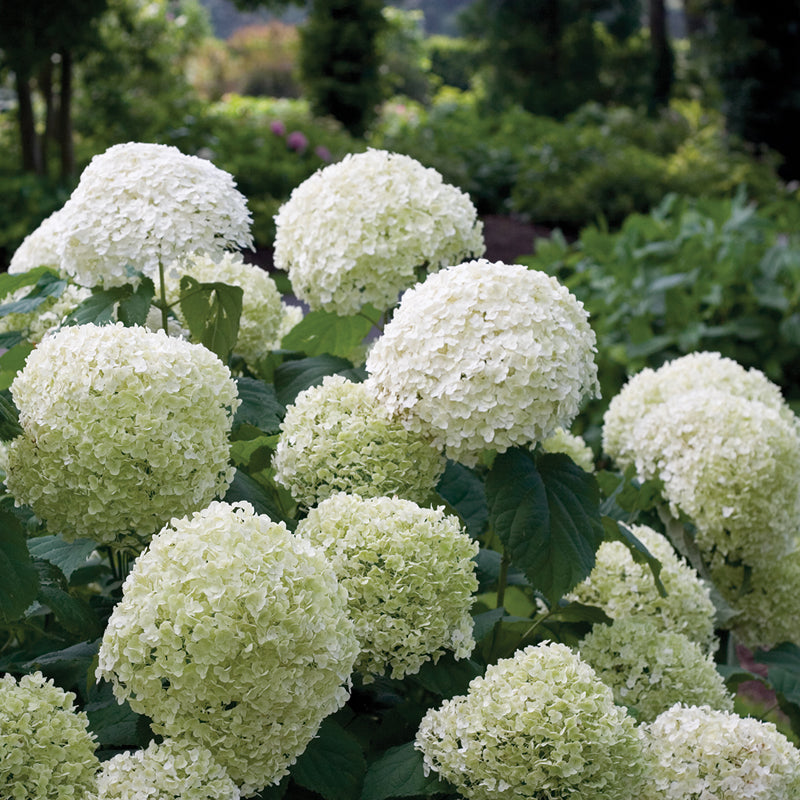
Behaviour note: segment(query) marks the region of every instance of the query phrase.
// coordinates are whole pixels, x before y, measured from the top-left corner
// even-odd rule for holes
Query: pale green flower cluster
[[[234,352],[242,357],[248,364],[252,364],[276,347],[280,339],[280,330],[284,313],[279,290],[267,272],[255,265],[246,263],[240,254],[227,253],[213,257],[205,254],[194,254],[173,263],[166,272],[166,295],[169,303],[177,303],[180,296],[180,278],[186,274],[201,283],[219,282],[243,289],[242,308],[238,336]],[[180,307],[176,304],[173,308],[182,322]]]
[[[409,500],[385,497],[366,498],[340,493],[324,501],[299,523],[297,533],[325,551],[349,596],[348,607],[362,649],[355,666],[364,676],[366,682],[388,670],[393,679],[416,673],[424,662],[437,659],[446,651],[452,651],[457,659],[467,657],[474,648],[470,610],[478,584],[473,559],[479,547],[463,530],[458,520],[439,509],[422,508]]]
[[[659,575],[668,596],[660,597],[650,567],[635,562],[627,547],[622,542],[603,542],[597,552],[595,566],[589,576],[567,596],[571,600],[602,608],[614,620],[634,615],[646,615],[653,619],[658,629],[681,633],[701,645],[705,652],[710,652],[716,645],[714,630],[715,608],[710,596],[710,589],[684,560],[677,556],[671,544],[663,535],[645,526],[631,526],[632,532],[663,565]]]
[[[427,712],[418,730],[415,745],[423,753],[426,772],[432,769],[456,786],[466,800],[505,800],[509,798],[551,798],[585,800],[638,798],[644,776],[643,744],[634,720],[613,702],[611,689],[599,680],[592,669],[565,645],[546,643],[529,647],[487,668],[485,676],[473,679],[467,694],[445,701],[441,707]]]
[[[95,742],[89,730],[86,714],[74,708],[75,695],[58,688],[40,672],[21,676],[18,681],[9,673],[0,678],[0,795],[6,800],[94,800],[99,762],[95,755]]]
[[[594,355],[595,337],[582,304],[552,276],[520,266],[478,260],[455,266],[429,276],[425,282],[406,292],[396,313],[366,358],[370,390],[409,430],[430,438],[437,447],[445,448],[448,457],[472,466],[485,449],[503,452],[510,447],[538,442],[551,436],[558,427],[568,426],[577,414],[583,399],[599,393]]]
[[[57,225],[60,236],[56,246],[59,267],[81,285],[111,287],[132,282],[127,269],[132,267],[157,280],[159,264],[165,266],[190,253],[203,252],[213,255],[253,244],[250,233],[251,219],[244,196],[236,189],[232,176],[202,158],[185,155],[172,146],[131,142],[115,145],[94,158],[82,174],[78,186],[58,214]]]
[[[22,313],[12,313],[0,318],[0,333],[12,331],[19,331],[29,341],[33,343],[39,343],[44,337],[47,332],[61,325],[67,315],[91,295],[90,289],[69,283],[59,297],[50,297],[42,303],[33,311]],[[17,290],[1,300],[4,304],[14,302],[23,298],[30,292],[31,287],[27,286]]]
[[[282,778],[316,733],[322,720],[342,706],[348,696],[347,684],[359,649],[347,608],[347,593],[322,552],[281,524],[254,513],[250,504],[212,502],[205,510],[172,522],[153,538],[147,550],[137,560],[123,587],[123,597],[112,613],[103,637],[96,676],[109,680],[118,699],[127,699],[133,709],[150,717],[156,734],[180,739],[188,746],[204,746],[247,796]]]
[[[6,485],[18,504],[29,504],[37,515],[68,540],[85,537],[104,543],[137,549],[173,516],[187,513],[224,494],[234,475],[229,460],[229,436],[234,411],[239,405],[236,386],[227,367],[207,348],[138,327],[118,325],[67,327],[48,337],[32,352],[10,388],[24,433],[9,444]]]
[[[166,739],[161,743],[151,742],[145,750],[120,753],[104,763],[98,777],[98,789],[97,800],[199,800],[240,800],[240,790],[206,748],[186,744],[182,739]]]
[[[295,500],[310,507],[339,491],[370,497],[397,495],[421,503],[430,497],[446,465],[443,456],[419,436],[409,432],[374,399],[363,384],[356,384],[340,376],[326,376],[321,385],[302,391],[287,409],[273,462],[276,480],[290,491]]]
[[[61,211],[56,211],[41,222],[39,226],[32,232],[28,234],[12,256],[7,270],[9,274],[20,274],[41,266],[49,267],[60,272],[60,258],[58,252],[58,244],[63,236]]]
[[[653,617],[635,616],[615,620],[612,625],[595,625],[590,633],[578,645],[580,657],[594,668],[601,680],[612,688],[616,703],[634,709],[637,720],[649,722],[678,702],[694,705],[707,705],[718,710],[733,711],[733,700],[711,656],[698,644],[679,633],[661,630]]]
[[[458,188],[445,184],[437,170],[426,168],[409,156],[378,150],[368,150],[324,167],[296,188],[276,216],[275,265],[287,271],[295,293],[314,310],[322,308],[343,315],[355,314],[368,303],[382,310],[394,305],[400,292],[417,282],[419,270],[431,271],[482,255],[485,249],[481,224],[470,198]]]
[[[581,436],[573,434],[563,428],[557,428],[551,436],[541,442],[542,447],[546,452],[566,454],[579,466],[585,471],[590,473],[594,471],[594,453]]]
[[[707,706],[694,707],[677,704],[660,715],[647,729],[648,750],[651,761],[648,780],[652,797],[661,800],[795,800],[800,796],[800,753],[772,724],[752,718],[741,718],[734,714],[712,709]]]

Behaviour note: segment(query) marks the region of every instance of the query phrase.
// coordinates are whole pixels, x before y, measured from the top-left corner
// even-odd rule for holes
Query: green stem
[[[362,311],[360,309],[357,313],[357,316],[360,316],[368,321],[382,333],[383,333],[384,327],[381,320],[374,320],[369,316]]]
[[[501,559],[500,570],[498,578],[497,598],[496,607],[497,609],[503,605],[505,593],[507,585],[508,571],[510,564],[510,559],[505,551]]]
[[[160,295],[160,303],[162,327],[165,332],[168,332],[168,307],[166,299],[166,292],[164,267],[160,258],[159,260],[159,273]]]

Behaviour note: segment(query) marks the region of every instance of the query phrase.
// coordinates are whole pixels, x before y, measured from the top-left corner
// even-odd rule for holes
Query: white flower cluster
[[[91,296],[91,290],[69,283],[59,297],[50,297],[32,311],[23,313],[15,312],[0,318],[0,333],[19,331],[30,342],[39,343],[47,332],[61,325],[64,320],[78,305]],[[31,287],[27,286],[19,289],[2,299],[3,304],[17,301],[25,297],[30,293]]]
[[[462,529],[458,520],[439,509],[422,508],[408,500],[384,497],[366,498],[340,493],[324,501],[298,524],[297,533],[325,551],[349,596],[348,607],[362,649],[355,668],[365,676],[365,681],[388,670],[394,679],[416,673],[426,660],[436,661],[448,649],[458,658],[468,657],[474,647],[470,610],[478,584],[473,559],[479,547]]]
[[[431,271],[484,254],[482,224],[469,197],[458,189],[443,182],[441,175],[410,157],[377,149],[345,157],[341,162],[324,167],[296,188],[276,216],[275,265],[287,271],[296,294],[313,309],[323,308],[341,315],[355,314],[368,303],[382,310],[394,305],[400,292],[416,282],[419,269]]]
[[[56,227],[58,266],[82,285],[112,287],[131,282],[126,269],[131,266],[151,277],[157,277],[158,268],[192,252],[203,252],[214,255],[224,251],[251,245],[250,226],[252,221],[244,197],[236,188],[232,177],[204,159],[182,154],[176,147],[132,142],[116,145],[94,158],[82,174],[78,186],[50,226]]]
[[[645,526],[631,526],[632,532],[662,564],[660,577],[666,591],[667,597],[660,596],[649,566],[635,562],[628,548],[622,542],[603,542],[596,553],[596,563],[590,575],[567,596],[571,600],[602,608],[608,616],[615,620],[634,615],[647,615],[655,621],[659,630],[675,631],[683,634],[703,647],[705,652],[710,652],[716,645],[714,630],[715,608],[710,596],[710,589],[684,560],[678,557],[666,537]]]
[[[275,283],[267,272],[255,265],[246,263],[240,254],[228,253],[214,257],[201,253],[192,255],[172,263],[167,269],[165,278],[167,302],[176,304],[174,308],[179,320],[183,323],[182,313],[177,303],[180,296],[180,278],[186,274],[201,283],[219,282],[243,289],[242,308],[238,336],[234,352],[242,357],[248,364],[252,364],[278,346],[280,339],[280,329],[284,314],[280,293]]]
[[[88,730],[88,720],[85,713],[74,708],[75,695],[58,688],[40,672],[21,676],[18,681],[9,673],[0,678],[0,796],[8,800],[93,800],[96,786],[95,776],[99,766],[93,736]]]
[[[560,453],[568,455],[573,461],[585,471],[590,473],[594,472],[594,453],[581,436],[573,434],[563,428],[557,428],[553,434],[541,442],[543,450],[550,453]]]
[[[123,596],[111,615],[101,645],[97,675],[111,682],[117,699],[127,699],[133,709],[150,717],[155,733],[207,748],[247,797],[278,781],[304,750],[324,718],[338,709],[349,697],[346,685],[359,649],[347,610],[347,595],[322,551],[267,517],[255,515],[249,503],[214,503],[189,518],[175,519],[157,535],[136,562],[123,587]]]
[[[644,775],[643,742],[633,719],[613,702],[611,690],[597,678],[593,670],[565,645],[545,643],[518,651],[512,659],[503,659],[487,668],[485,676],[473,679],[466,695],[447,700],[440,708],[428,711],[419,728],[415,745],[423,754],[426,771],[435,770],[469,800],[504,800],[508,798],[580,798],[584,800],[638,798]]]
[[[653,617],[634,616],[616,620],[610,625],[595,625],[590,633],[578,645],[580,657],[594,668],[601,680],[613,689],[615,703],[635,709],[637,720],[649,722],[679,701],[694,705],[707,705],[718,710],[733,711],[733,700],[711,656],[699,645],[680,633],[660,630]]]
[[[409,430],[430,438],[452,458],[472,466],[484,449],[502,452],[510,447],[538,442],[551,436],[558,427],[568,426],[580,409],[581,401],[598,393],[595,338],[582,304],[552,276],[520,266],[478,260],[451,267],[428,277],[425,282],[406,292],[393,318],[367,356],[368,385],[377,397]]]
[[[229,462],[229,437],[233,414],[239,403],[236,386],[227,367],[206,348],[137,327],[85,325],[65,328],[47,338],[32,352],[10,388],[24,432],[9,444],[6,484],[18,504],[29,504],[37,515],[69,540],[81,537],[137,549],[172,517],[204,506],[226,491],[234,475]]]
[[[276,480],[290,491],[294,499],[310,508],[338,491],[369,497],[397,495],[421,503],[430,497],[446,465],[442,455],[419,436],[409,432],[376,401],[363,384],[355,384],[341,376],[326,376],[321,385],[304,390],[287,409],[273,462]]]
[[[796,800],[800,795],[800,752],[770,723],[712,709],[707,706],[694,707],[677,704],[660,715],[647,729],[651,764],[649,775],[653,796],[665,800]]]
[[[97,780],[98,786],[97,800],[200,800],[239,800],[241,795],[239,789],[219,764],[215,762],[210,752],[204,748],[186,744],[182,739],[166,739],[161,743],[151,742],[146,749],[118,754],[104,763]]]
[[[63,236],[61,211],[56,211],[48,217],[32,232],[28,234],[12,256],[7,270],[9,274],[20,274],[41,266],[49,267],[58,271],[60,267],[60,259],[57,245]]]

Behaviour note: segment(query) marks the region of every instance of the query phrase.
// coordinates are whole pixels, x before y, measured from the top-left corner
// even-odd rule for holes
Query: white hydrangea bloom
[[[16,679],[9,673],[0,678],[0,796],[7,800],[94,800],[99,762],[95,754],[96,743],[88,728],[87,714],[74,708],[75,694],[64,691],[37,672]]]
[[[65,234],[63,227],[63,216],[57,210],[44,220],[40,224],[34,231],[28,234],[12,256],[7,270],[9,274],[20,274],[41,266],[45,266],[60,271],[60,259],[58,246]]]
[[[241,797],[239,789],[221,766],[215,762],[211,753],[205,748],[188,744],[181,739],[166,739],[161,743],[151,742],[146,749],[121,753],[104,762],[98,777],[98,800],[194,800],[237,800]]]
[[[439,709],[430,709],[421,722],[414,745],[423,753],[426,772],[432,769],[456,786],[467,800],[505,800],[509,798],[573,798],[583,800],[639,798],[638,790],[643,788],[644,766],[641,737],[633,719],[613,702],[611,690],[596,677],[595,672],[565,645],[546,643],[529,647],[487,668],[485,676],[473,679],[467,694],[445,701]]]
[[[796,425],[777,410],[760,402],[715,389],[706,388],[680,394],[656,406],[636,425],[632,439],[636,452],[635,462],[638,475],[643,478],[659,478],[663,484],[663,493],[674,517],[683,511],[697,527],[697,544],[706,553],[718,552],[732,562],[741,560],[748,564],[769,563],[787,553],[792,548],[800,509],[800,434]]]
[[[541,442],[543,448],[546,452],[566,454],[579,466],[585,471],[590,473],[594,471],[594,453],[581,436],[573,434],[563,428],[557,428],[551,436]]]
[[[710,589],[687,563],[677,555],[666,537],[646,526],[631,526],[632,532],[662,564],[660,577],[667,593],[667,597],[660,597],[649,567],[635,562],[627,547],[622,542],[603,542],[597,551],[595,566],[589,576],[568,595],[568,599],[601,608],[614,620],[634,615],[646,615],[652,617],[659,629],[682,633],[709,652],[717,646],[714,631],[715,608],[710,596]]]
[[[437,659],[448,649],[459,659],[469,656],[474,647],[470,609],[478,586],[473,559],[479,547],[463,530],[458,520],[439,509],[422,508],[408,500],[384,497],[363,499],[357,496],[340,493],[324,501],[299,523],[297,532],[325,551],[349,596],[348,606],[362,650],[355,667],[364,675],[365,682],[389,669],[393,679],[416,673],[424,662]]]
[[[426,168],[409,156],[377,150],[346,156],[342,161],[324,167],[295,189],[276,215],[275,266],[288,272],[295,293],[314,310],[323,308],[341,315],[356,314],[363,305],[370,304],[382,310],[394,305],[400,292],[416,282],[420,269],[431,271],[482,255],[485,250],[481,224],[470,198],[457,188],[444,183],[437,170]]]
[[[392,419],[386,409],[375,401],[364,385],[353,383],[341,376],[325,376],[321,385],[304,390],[287,409],[273,462],[276,480],[290,491],[295,500],[309,507],[340,491],[371,497],[398,495],[421,503],[430,497],[446,465],[443,456],[420,437],[407,431],[400,423]]]
[[[510,447],[538,442],[551,436],[558,427],[568,426],[577,414],[583,399],[598,394],[595,337],[582,304],[552,276],[520,266],[477,260],[430,275],[425,282],[406,292],[395,314],[367,357],[368,385],[376,396],[409,430],[431,438],[435,446],[445,448],[448,457],[472,466],[484,449],[502,452]]]
[[[19,313],[12,313],[0,318],[0,333],[19,330],[29,342],[39,343],[47,332],[58,327],[72,311],[92,294],[90,289],[69,283],[59,297],[50,297],[31,312]],[[33,287],[27,286],[19,289],[2,299],[3,304],[14,302],[27,296]]]
[[[301,306],[290,304],[282,301],[281,306],[281,317],[276,337],[270,349],[280,349],[282,340],[304,317],[304,312]]]
[[[652,763],[648,776],[655,796],[664,800],[795,800],[800,796],[800,752],[770,723],[712,709],[707,706],[693,707],[676,704],[646,727],[648,748]]]
[[[132,142],[116,145],[94,158],[82,174],[78,186],[59,213],[59,225],[63,234],[57,246],[60,267],[81,285],[111,287],[131,282],[126,267],[131,266],[157,281],[159,263],[165,266],[190,253],[203,252],[213,255],[252,244],[250,232],[251,219],[245,199],[237,189],[231,176],[204,159],[183,154],[176,147]]]
[[[634,616],[615,620],[612,625],[595,625],[590,633],[578,645],[580,657],[594,668],[601,680],[613,689],[615,703],[635,709],[637,720],[649,722],[679,701],[692,705],[707,705],[718,710],[733,711],[733,700],[711,654],[682,634],[659,629],[658,623],[650,616]]]
[[[133,709],[152,718],[153,732],[206,748],[248,797],[282,778],[316,733],[322,720],[342,706],[348,696],[347,683],[359,649],[347,610],[347,594],[322,551],[265,516],[255,515],[250,504],[212,502],[204,511],[173,521],[153,538],[147,550],[136,561],[104,633],[96,675],[111,682],[117,699],[127,699]]]
[[[240,402],[229,369],[207,348],[138,327],[118,325],[67,327],[48,337],[32,352],[10,388],[24,432],[9,444],[6,485],[18,504],[29,504],[37,515],[68,540],[85,537],[104,543],[137,549],[172,517],[203,506],[226,491],[235,473],[229,462],[229,436],[234,412]]]
[[[237,340],[234,352],[242,357],[248,364],[253,364],[261,357],[269,353],[278,337],[284,314],[280,293],[273,279],[262,269],[256,265],[245,263],[241,254],[228,253],[214,258],[204,253],[191,255],[175,262],[167,269],[165,278],[167,301],[176,304],[173,309],[181,321],[183,316],[177,302],[180,296],[180,278],[186,274],[201,283],[219,282],[229,285],[239,287],[243,290],[242,309]]]

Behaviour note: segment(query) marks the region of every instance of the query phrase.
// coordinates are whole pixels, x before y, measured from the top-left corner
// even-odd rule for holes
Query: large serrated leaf
[[[278,433],[281,422],[285,413],[285,408],[278,400],[275,387],[260,380],[247,377],[236,378],[237,389],[241,404],[237,410],[234,420],[234,429],[244,424],[252,425],[267,434]]]
[[[440,479],[437,486],[437,491],[459,514],[465,522],[468,533],[474,538],[478,538],[484,533],[489,515],[482,481],[472,470],[456,462],[448,461],[445,470]]]
[[[370,316],[379,317],[379,312],[369,308],[365,310],[365,316],[340,316],[335,313],[322,310],[313,311],[309,313],[283,337],[281,344],[282,349],[298,351],[310,356],[326,354],[348,358],[369,333],[373,326]]]
[[[66,287],[67,282],[52,272],[45,272],[38,279],[34,287],[24,298],[0,305],[0,318],[15,313],[25,314],[35,310],[50,297],[57,297],[61,295]]]
[[[72,634],[92,638],[100,635],[102,628],[96,615],[88,603],[70,594],[66,579],[61,570],[49,561],[38,560],[34,562],[38,572],[40,584],[36,599],[40,604],[49,608],[59,623]]]
[[[70,542],[66,542],[61,535],[48,535],[29,539],[28,548],[31,554],[36,558],[48,561],[57,566],[68,580],[74,571],[84,566],[89,556],[97,547],[96,543],[87,539],[80,539]]]
[[[147,319],[155,292],[153,282],[150,278],[142,277],[139,283],[135,288],[129,286],[130,292],[120,300],[117,313],[118,318],[125,326],[144,325]]]
[[[17,374],[25,365],[28,356],[33,350],[35,346],[31,343],[26,341],[22,341],[4,353],[0,358],[0,392],[9,388]]]
[[[90,324],[101,325],[111,322],[114,318],[118,303],[128,297],[132,291],[132,287],[126,285],[105,290],[96,291],[77,306],[64,320],[64,325],[79,325]]]
[[[95,736],[100,748],[119,747],[127,747],[134,748],[142,743],[139,735],[142,717],[131,709],[127,702],[119,703],[114,695],[110,684],[104,683],[97,687],[93,687],[90,698],[84,709],[89,721],[89,729]]]
[[[20,523],[11,513],[0,510],[0,621],[9,622],[19,619],[35,599],[39,590],[39,576],[28,549],[24,532]]]
[[[343,358],[325,354],[286,362],[275,367],[275,387],[278,401],[285,406],[291,405],[300,392],[312,386],[320,384],[325,376],[336,374],[341,375],[354,383],[363,381],[366,375],[363,369],[355,368],[351,362]]]
[[[242,307],[243,293],[241,287],[228,285],[220,282],[200,283],[191,277],[184,274],[180,282],[181,295],[180,300],[181,311],[194,341],[199,342],[218,355],[223,362],[227,363],[237,340]]]
[[[7,393],[0,393],[0,440],[5,441],[9,441],[24,432],[18,421],[19,416],[18,411]]]
[[[389,749],[377,760],[370,765],[367,771],[360,800],[388,800],[392,798],[427,796],[448,790],[448,785],[439,780],[435,773],[425,776],[423,768],[423,755],[414,748],[413,741],[403,745]]]
[[[274,499],[263,486],[241,470],[237,469],[233,480],[224,498],[225,502],[230,503],[245,501],[251,504],[257,514],[265,515],[276,521],[285,520],[278,505]]]

